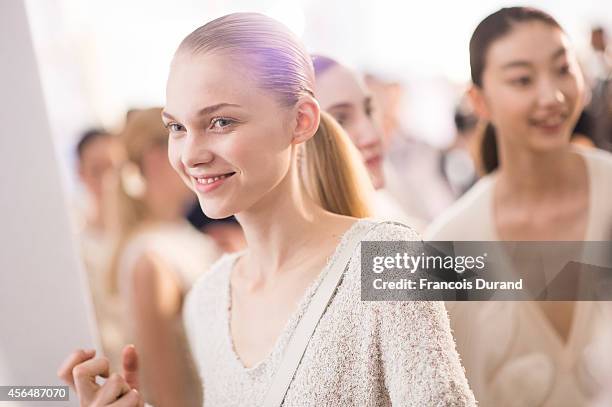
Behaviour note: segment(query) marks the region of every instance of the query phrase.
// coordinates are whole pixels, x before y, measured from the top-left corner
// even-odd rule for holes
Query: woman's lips
[[[567,120],[567,115],[560,115],[556,116],[543,119],[535,120],[530,120],[530,124],[534,127],[543,132],[547,134],[556,134],[560,132],[566,124]]]
[[[208,193],[218,188],[222,185],[227,182],[229,178],[236,173],[232,172],[230,173],[224,174],[216,176],[192,177],[194,181],[195,189],[200,192],[204,193]]]
[[[382,160],[382,156],[378,155],[377,156],[370,158],[365,161],[366,166],[370,167],[374,167],[379,166]]]

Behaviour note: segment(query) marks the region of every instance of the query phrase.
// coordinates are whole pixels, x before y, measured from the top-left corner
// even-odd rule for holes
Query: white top
[[[160,256],[177,274],[183,286],[183,292],[186,293],[201,274],[209,269],[221,254],[213,239],[197,230],[186,221],[169,223],[160,223],[148,228],[144,229],[132,237],[124,249],[120,260],[118,273],[120,283],[128,277],[127,271],[132,270],[139,257],[148,251]],[[127,283],[119,285],[125,287]]]
[[[360,300],[360,248],[350,260],[349,267],[312,337],[284,401],[285,406],[448,406],[474,406],[475,402],[456,353],[446,313],[442,303],[418,301],[402,302],[366,302]],[[370,220],[359,220],[348,230],[320,275],[306,291],[297,308],[280,335],[270,354],[261,362],[250,368],[245,368],[233,349],[230,327],[230,272],[240,254],[226,255],[214,266],[212,271],[199,280],[187,297],[184,314],[186,330],[203,384],[205,406],[260,406],[280,362],[287,343],[329,266],[346,247],[346,243],[354,233],[360,233],[374,223]],[[399,224],[383,224],[368,233],[367,240],[414,240],[419,238],[411,229]]]
[[[610,373],[612,362],[609,346],[603,338],[609,337],[608,329],[612,324],[612,314],[609,302],[576,302],[572,324],[567,342],[563,341],[536,303],[530,302],[451,302],[447,303],[458,350],[477,399],[483,406],[585,406],[591,403]],[[495,229],[492,210],[495,179],[494,174],[483,178],[452,207],[431,225],[426,234],[426,240],[439,241],[493,241],[500,240]],[[597,150],[575,149],[586,161],[590,186],[588,225],[585,240],[609,240],[612,230],[612,154]]]
[[[427,229],[424,240],[450,241],[454,240],[475,241],[500,241],[493,218],[493,194],[497,172],[495,172],[482,178],[452,206],[435,220]],[[585,240],[608,240],[612,238],[612,154],[599,149],[589,149],[576,147],[572,150],[583,157],[586,163],[589,182],[589,212],[587,230]]]
[[[109,269],[115,245],[108,233],[86,226],[81,231],[79,238],[81,249],[81,255],[87,274],[88,281],[95,312],[99,335],[104,353],[111,356],[113,368],[119,368],[117,357],[118,347],[121,347],[122,336],[119,324],[120,309],[116,300],[109,292]]]
[[[113,366],[119,366],[123,346],[133,341],[133,334],[127,316],[127,309],[124,300],[130,295],[128,290],[131,272],[139,258],[146,253],[153,253],[163,260],[177,276],[182,285],[182,290],[185,295],[199,276],[208,271],[216,260],[221,256],[221,252],[211,238],[198,231],[186,221],[180,221],[171,223],[156,223],[137,232],[127,243],[122,252],[118,268],[118,286],[121,293],[120,297],[114,297],[112,303],[107,304],[107,313],[112,313],[107,320],[106,330],[112,328],[115,333],[114,341],[106,350]]]

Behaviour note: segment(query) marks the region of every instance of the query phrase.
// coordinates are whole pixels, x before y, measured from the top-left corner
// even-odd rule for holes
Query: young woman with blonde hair
[[[375,190],[372,200],[374,218],[382,220],[394,220],[408,225],[419,231],[425,230],[425,222],[405,212],[394,197],[385,189],[386,179],[383,169],[384,154],[383,141],[383,130],[380,117],[376,114],[377,107],[373,96],[360,74],[352,69],[329,57],[321,55],[312,55],[316,81],[316,93],[320,107],[334,118],[346,132],[359,151],[372,181]]]
[[[321,110],[313,94],[314,76],[311,59],[295,36],[276,21],[259,14],[241,13],[224,16],[197,29],[182,42],[172,62],[163,117],[169,130],[169,157],[174,168],[195,192],[206,215],[217,219],[234,213],[245,231],[247,251],[223,257],[193,288],[185,303],[185,320],[192,350],[197,360],[206,406],[317,405],[475,405],[457,356],[443,305],[435,302],[365,302],[360,300],[360,248],[352,243],[356,238],[368,240],[415,240],[419,236],[401,224],[374,222],[363,218],[370,214],[366,197],[372,187],[358,153],[338,124]],[[76,387],[82,405],[138,405],[140,397],[130,389],[130,377],[115,376],[102,386],[90,385],[97,375],[108,373],[103,364],[90,356],[72,357]],[[311,334],[301,337],[314,308],[324,305]],[[329,302],[319,302],[320,292],[331,287]],[[329,274],[339,270],[340,282],[329,285]],[[297,354],[295,369],[286,369]],[[298,344],[305,337],[304,348]]]

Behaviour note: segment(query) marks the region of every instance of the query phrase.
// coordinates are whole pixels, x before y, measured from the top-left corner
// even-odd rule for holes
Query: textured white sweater
[[[284,406],[474,406],[475,402],[456,352],[446,311],[441,302],[366,302],[360,300],[360,249],[356,249],[346,273],[312,337],[284,401]],[[200,278],[187,297],[184,311],[185,325],[203,385],[205,406],[260,406],[280,362],[286,345],[318,286],[334,260],[345,249],[350,236],[372,226],[372,220],[359,220],[346,232],[328,264],[306,292],[278,339],[271,353],[264,360],[252,367],[245,368],[234,351],[230,331],[230,272],[239,254],[227,255],[217,262],[211,271]],[[411,229],[399,224],[381,224],[367,234],[365,240],[414,240],[419,238]]]

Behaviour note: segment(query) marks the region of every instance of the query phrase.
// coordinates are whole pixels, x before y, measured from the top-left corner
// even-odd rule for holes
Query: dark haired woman
[[[575,55],[563,30],[551,16],[533,8],[515,7],[502,9],[484,19],[477,27],[470,42],[470,59],[473,84],[470,95],[480,115],[489,120],[488,146],[498,148],[496,152],[485,157],[492,173],[482,179],[446,213],[434,222],[426,234],[427,240],[507,240],[511,241],[552,240],[609,240],[612,226],[612,155],[598,150],[584,150],[570,146],[571,132],[583,107],[583,80]],[[597,330],[609,325],[609,311],[605,303],[583,302],[491,302],[449,304],[452,324],[468,377],[478,399],[484,406],[579,406],[587,404],[598,391],[600,373],[607,368],[602,365],[609,350],[596,347]]]

